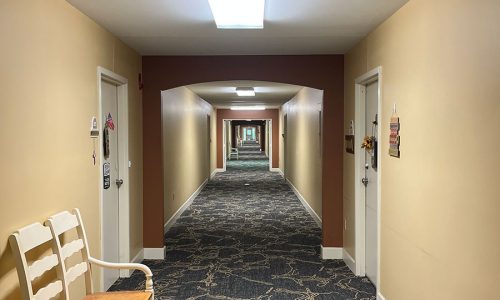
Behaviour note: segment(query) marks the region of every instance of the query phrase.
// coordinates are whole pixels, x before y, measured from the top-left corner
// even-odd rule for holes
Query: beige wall
[[[377,66],[383,67],[382,98],[382,162],[381,291],[387,300],[426,299],[497,299],[500,276],[500,217],[500,194],[497,190],[500,165],[498,132],[500,128],[500,95],[498,88],[500,81],[500,0],[469,1],[465,0],[412,0],[347,54],[345,62],[345,131],[348,131],[348,121],[354,118],[354,78]],[[352,155],[344,154],[344,214],[350,220],[344,236],[345,247],[354,255],[354,181],[354,159]],[[393,103],[397,104],[401,125],[401,159],[388,157],[389,119]]]
[[[320,123],[319,113],[322,109],[323,91],[310,88],[302,88],[296,96],[282,106],[280,110],[280,168],[283,172],[286,163],[286,175],[289,180],[297,189],[320,218],[322,217],[321,166],[321,152]],[[287,116],[288,123],[287,132],[287,150],[283,146],[283,139],[281,135],[284,127],[283,120],[285,113]],[[284,151],[286,151],[286,162],[282,159],[285,156]]]
[[[6,239],[14,230],[35,221],[43,221],[46,217],[59,211],[77,207],[81,209],[89,239],[91,254],[100,258],[99,179],[99,162],[94,166],[92,162],[93,141],[89,136],[90,119],[98,114],[97,67],[102,66],[129,79],[130,144],[129,149],[132,166],[130,170],[131,206],[131,255],[135,256],[142,247],[142,127],[140,94],[137,84],[137,75],[141,69],[141,59],[139,55],[63,0],[46,1],[38,0],[6,0],[0,2],[0,83],[0,139],[2,143],[0,150],[0,188],[2,192],[0,203],[0,299],[21,299],[13,257]],[[76,295],[82,295],[81,282],[71,286]]]
[[[162,92],[162,123],[164,178],[164,221],[167,222],[175,213],[203,183],[208,178],[211,171],[211,162],[206,158],[213,157],[207,146],[207,115],[211,115],[211,124],[216,119],[215,112],[211,105],[185,87],[181,87]]]

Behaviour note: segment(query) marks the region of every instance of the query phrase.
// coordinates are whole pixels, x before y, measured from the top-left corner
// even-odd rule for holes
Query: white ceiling
[[[186,87],[217,108],[227,108],[232,106],[263,105],[269,108],[277,108],[295,96],[303,86],[261,81],[257,81],[240,80],[236,81],[226,81],[212,82],[190,85]],[[256,97],[238,97],[235,91],[236,87],[253,87],[256,93]]]
[[[266,0],[265,23],[263,30],[217,30],[207,0],[66,0],[113,33],[123,41],[143,55],[234,55],[257,54],[343,54],[409,0]]]

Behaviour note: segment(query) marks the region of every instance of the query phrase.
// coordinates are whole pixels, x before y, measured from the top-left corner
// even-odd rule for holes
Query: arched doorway
[[[325,155],[322,164],[322,190],[323,230],[322,246],[340,248],[343,244],[342,166],[343,126],[343,55],[320,55],[318,56],[197,56],[191,57],[149,56],[143,57],[143,67],[144,89],[143,93],[144,191],[143,196],[144,206],[144,247],[149,248],[163,247],[163,192],[162,188],[163,176],[161,168],[161,140],[160,90],[203,82],[232,80],[236,78],[253,79],[302,85],[324,90],[323,129],[328,135],[322,146],[322,151]]]

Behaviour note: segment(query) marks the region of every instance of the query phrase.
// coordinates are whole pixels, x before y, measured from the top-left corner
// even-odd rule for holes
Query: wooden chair
[[[28,300],[34,299],[39,300],[48,300],[62,293],[63,299],[67,299],[64,295],[63,291],[64,289],[62,264],[60,264],[53,241],[53,236],[50,229],[44,226],[40,223],[34,223],[18,230],[9,237],[9,241],[16,261],[18,275],[23,299]],[[28,265],[27,253],[37,248],[41,249],[41,246],[49,241],[52,249],[52,253]],[[34,292],[32,282],[43,276],[47,272],[55,268],[57,275],[57,279]]]
[[[231,148],[230,154],[229,155],[229,159],[232,160],[234,155],[235,157],[236,155],[236,159],[239,160],[239,150],[236,148]]]
[[[153,283],[151,270],[146,265],[134,263],[115,263],[105,262],[91,257],[89,253],[87,240],[85,231],[80,213],[78,209],[74,209],[72,213],[65,211],[52,216],[44,223],[50,227],[55,245],[55,251],[58,257],[62,272],[62,283],[66,299],[69,297],[68,288],[69,284],[81,276],[85,276],[86,294],[85,300],[96,299],[102,299],[143,300],[154,299]],[[92,274],[91,265],[95,265],[106,268],[117,269],[134,269],[142,271],[146,277],[145,291],[108,292],[106,293],[94,293],[92,282]],[[77,239],[62,245],[59,236],[71,230],[76,230],[78,237]],[[68,269],[65,263],[66,259],[72,256],[77,252],[81,252],[82,262],[81,262]]]

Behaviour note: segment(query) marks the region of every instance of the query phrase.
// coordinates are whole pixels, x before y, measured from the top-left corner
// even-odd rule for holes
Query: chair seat
[[[152,294],[151,292],[141,291],[117,291],[119,292],[114,292],[96,293],[89,295],[85,296],[83,300],[146,300],[150,299]]]

